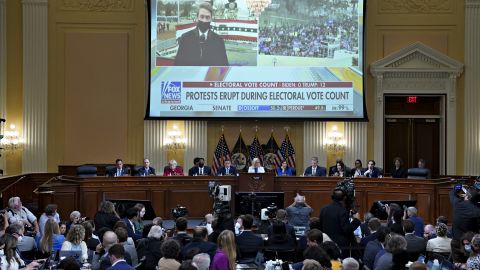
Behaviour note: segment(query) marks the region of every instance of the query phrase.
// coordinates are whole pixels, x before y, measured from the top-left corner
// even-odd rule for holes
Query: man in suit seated
[[[193,161],[194,166],[189,169],[188,174],[189,176],[193,176],[194,175],[193,171],[197,166],[198,168],[198,164],[200,159],[199,157],[195,157]]]
[[[375,167],[376,164],[374,160],[369,160],[367,165],[367,169],[364,174],[365,177],[374,178],[381,178],[382,176],[382,175],[379,169]]]
[[[132,238],[134,241],[138,240],[142,238],[142,235],[136,232],[134,224],[135,220],[138,220],[138,216],[137,209],[133,207],[126,210],[126,216],[123,220],[127,227],[128,236]]]
[[[231,166],[231,161],[229,160],[225,160],[224,162],[224,166],[220,168],[217,174],[218,176],[231,175],[236,175],[237,172],[235,167]]]
[[[426,241],[423,237],[416,236],[414,233],[415,224],[412,220],[408,219],[404,220],[403,221],[403,229],[405,233],[405,238],[407,242],[407,248],[406,250],[411,261],[416,261],[418,258],[420,254],[425,254],[427,242]]]
[[[92,270],[105,270],[111,266],[112,264],[109,258],[109,249],[116,244],[118,244],[118,238],[116,234],[112,231],[107,231],[103,234],[102,243],[98,244],[92,258]],[[132,264],[131,257],[127,252],[124,256],[126,261],[130,265]]]
[[[188,255],[190,254],[192,250],[197,249],[202,253],[208,253],[212,262],[215,254],[217,247],[216,243],[208,242],[208,237],[207,228],[198,226],[193,230],[193,237],[192,241],[184,246],[181,251],[181,256],[183,260],[186,260]]]
[[[189,176],[206,175],[211,175],[211,171],[210,167],[206,166],[203,158],[200,158],[198,164],[198,166],[192,167],[190,171],[189,169]],[[191,171],[191,175],[190,173]]]
[[[192,241],[192,237],[191,236],[187,234],[187,230],[188,220],[184,217],[180,217],[176,219],[175,224],[176,234],[173,238],[173,239],[178,241],[182,247],[191,242]]]
[[[305,169],[304,176],[326,176],[326,168],[318,166],[318,157],[312,157],[311,162],[311,166],[310,166]]]
[[[365,248],[363,257],[363,261],[365,265],[366,266],[370,269],[374,269],[374,263],[377,253],[384,249],[384,245],[386,244],[386,237],[390,232],[389,228],[385,226],[380,226],[376,233],[377,237],[377,239],[369,242],[368,243]]]
[[[108,176],[111,177],[128,176],[129,174],[129,169],[126,167],[124,167],[123,161],[122,159],[118,159],[115,161],[116,167],[107,172]]]
[[[111,263],[111,267],[108,267],[107,270],[133,270],[136,268],[134,268],[127,263],[125,259],[125,251],[123,246],[119,244],[114,244],[109,250],[109,258]]]
[[[242,225],[241,229],[242,229],[240,234],[236,236],[237,254],[237,259],[242,263],[252,263],[254,262],[258,252],[262,250],[264,244],[263,240],[261,236],[252,232],[251,229],[252,228],[254,219],[252,215],[249,214],[242,216]]]
[[[295,230],[293,226],[292,225],[288,223],[289,217],[286,210],[282,209],[278,209],[280,210],[277,210],[276,217],[275,219],[283,222],[285,225],[286,232],[290,235],[292,239],[296,240]],[[273,225],[270,225],[267,229],[267,233],[269,237],[272,236],[273,232]]]
[[[143,160],[143,163],[145,165],[138,170],[138,174],[139,176],[143,176],[156,175],[155,173],[155,169],[152,167],[150,167],[150,162],[147,158]]]

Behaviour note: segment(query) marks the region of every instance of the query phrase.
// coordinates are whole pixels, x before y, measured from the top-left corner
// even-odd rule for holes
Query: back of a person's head
[[[341,255],[341,251],[337,245],[337,244],[331,241],[324,241],[321,245],[320,243],[320,247],[323,248],[328,255],[332,260],[338,260]]]
[[[116,234],[112,231],[106,231],[103,235],[102,244],[104,248],[108,250],[113,245],[118,243],[118,238]]]
[[[448,236],[447,235],[448,229],[447,225],[446,225],[442,223],[439,223],[437,224],[435,229],[436,229],[437,236],[442,237]]]
[[[128,227],[124,221],[122,220],[118,220],[114,225],[113,229],[115,230],[116,229],[119,227],[121,227],[127,229],[128,229]]]
[[[393,251],[392,258],[393,266],[392,270],[403,270],[405,269],[405,265],[408,263],[409,259],[409,255],[407,251],[403,249],[401,249],[394,252]]]
[[[192,261],[196,266],[198,270],[208,270],[210,266],[210,256],[206,253],[198,253],[200,254],[196,254],[193,258]]]
[[[194,228],[193,233],[193,237],[194,239],[203,240],[208,236],[208,232],[206,228],[198,226]]]
[[[52,216],[55,212],[57,209],[57,205],[55,204],[48,204],[45,208],[45,214],[48,216]]]
[[[151,238],[160,239],[162,238],[164,232],[162,228],[163,227],[161,227],[157,225],[154,225],[150,227],[147,237]]]
[[[191,260],[184,260],[181,264],[179,268],[177,269],[180,270],[197,270],[197,268],[193,265]]]
[[[342,270],[359,270],[359,264],[357,260],[351,257],[349,257],[342,260]]]
[[[324,269],[320,263],[314,260],[310,259],[305,259],[303,262],[303,266],[302,270],[322,270]]]
[[[304,250],[303,255],[304,259],[312,259],[319,262],[322,266],[327,267],[331,267],[331,259],[327,252],[322,248],[319,246],[309,246]]]
[[[377,231],[376,233],[377,237],[377,239],[380,243],[384,243],[386,239],[387,235],[389,235],[390,231],[390,229],[386,226],[380,226]]]
[[[125,258],[125,250],[123,246],[124,245],[118,244],[114,244],[113,247],[112,245],[108,251],[108,254],[112,256],[114,256],[118,259],[122,259]]]
[[[274,220],[272,226],[272,231],[274,236],[277,235],[286,235],[286,227],[284,223],[280,220]]]
[[[404,231],[406,232],[404,233],[413,233],[414,231],[415,226],[414,222],[408,219],[402,221],[404,222],[402,223]]]
[[[397,234],[391,234],[391,236],[389,240],[387,241],[386,250],[390,251],[392,253],[396,252],[400,250],[405,250],[407,246],[407,243],[405,238],[404,237],[404,236]]]
[[[23,229],[23,225],[19,223],[13,223],[8,226],[5,231],[6,234],[12,234],[10,235],[17,234],[18,234],[21,229]]]
[[[307,239],[312,242],[317,242],[315,243],[319,244],[323,242],[323,232],[317,229],[312,229],[308,231],[306,235]]]
[[[142,238],[146,238],[150,236],[149,235],[150,231],[153,226],[157,226],[155,224],[152,223],[144,225],[144,227],[142,233]]]
[[[278,209],[276,213],[276,219],[282,221],[286,220],[287,218],[287,214],[286,210],[282,209]]]
[[[126,229],[120,227],[115,230],[115,234],[117,235],[118,241],[120,243],[126,242],[128,239],[128,233]]]
[[[317,217],[312,217],[311,219],[310,217],[309,225],[310,229],[319,229],[319,231],[321,226],[320,219]]]
[[[126,210],[126,217],[129,219],[133,219],[131,218],[137,217],[138,213],[138,212],[137,208],[133,207]]]
[[[380,228],[381,224],[380,220],[377,218],[373,217],[368,220],[368,226],[371,231],[376,231]]]
[[[245,215],[244,214],[242,221],[242,226],[245,228],[243,229],[250,230],[252,228],[254,219],[253,220],[253,216],[249,214]]]
[[[179,231],[186,231],[188,223],[188,220],[184,217],[178,217],[175,222],[175,226],[178,232]]]
[[[395,222],[400,223],[402,220],[404,212],[400,205],[399,205],[395,203],[391,203],[390,206],[390,216]]]
[[[416,261],[418,262],[413,262],[409,267],[408,269],[411,270],[427,270],[429,269],[427,265],[423,263]]]
[[[164,241],[161,246],[161,251],[164,257],[168,259],[176,259],[180,251],[180,245],[176,240],[172,239],[168,239]]]
[[[74,257],[69,256],[62,260],[61,260],[57,266],[57,269],[70,270],[80,270],[80,265],[79,265]]]
[[[442,223],[446,225],[448,225],[448,218],[445,216],[439,216],[437,219],[437,223]]]

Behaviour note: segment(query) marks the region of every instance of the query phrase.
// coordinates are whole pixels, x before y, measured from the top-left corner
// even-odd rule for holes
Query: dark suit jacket
[[[199,175],[200,175],[199,172],[200,168],[198,167],[195,167],[191,168],[191,172],[190,173],[190,169],[189,172],[189,176]],[[211,175],[211,170],[209,166],[204,166],[203,169],[203,175]],[[190,174],[191,173],[191,175]]]
[[[138,242],[137,251],[138,258],[143,258],[145,255],[145,261],[140,268],[141,270],[146,269],[154,269],[157,265],[160,258],[162,257],[161,246],[163,242],[162,240],[154,238],[144,238]]]
[[[147,168],[149,169],[147,171],[145,167],[140,167],[142,168],[138,169],[138,175],[141,176],[155,175],[156,173],[155,174],[155,169],[151,167]]]
[[[180,36],[178,42],[179,46],[175,60],[175,66],[228,66],[228,61],[224,41],[221,37],[210,29],[208,32],[206,41],[202,41],[201,42],[198,27]]]
[[[350,244],[354,242],[354,238],[353,233],[357,227],[361,224],[360,220],[354,219],[350,222],[349,218],[349,214],[342,204],[337,202],[333,202],[328,205],[322,208],[320,214],[320,230],[325,233],[331,238],[333,242],[337,243],[342,250],[349,248]]]
[[[306,176],[326,176],[326,168],[324,167],[317,166],[315,173],[315,175],[312,175],[312,166],[310,166],[306,168],[304,174]]]
[[[480,208],[474,205],[472,202],[459,199],[454,194],[454,189],[449,192],[450,201],[453,206],[453,215],[452,230],[454,239],[460,239],[463,233],[470,231],[477,232],[480,228]]]
[[[394,166],[392,169],[391,177],[392,176],[394,178],[407,178],[407,169],[406,169],[402,167],[400,167],[397,171]]]
[[[92,269],[94,269],[94,265],[98,265],[100,267],[97,269],[102,270],[106,270],[106,269],[111,267],[111,263],[109,257],[103,253],[102,255],[98,255],[94,253],[92,261]],[[131,257],[129,253],[126,252],[125,255],[125,259],[127,263],[131,265],[132,263]],[[97,261],[98,260],[100,261],[97,263],[93,261]]]
[[[210,258],[212,262],[217,249],[217,245],[211,242],[205,241],[198,239],[192,239],[192,241],[184,246],[181,251],[181,256],[184,261],[190,250],[198,248],[200,251],[200,253],[206,253],[210,255]]]
[[[426,246],[427,242],[426,241],[423,237],[419,237],[413,234],[407,234],[406,233],[405,238],[407,242],[407,252],[409,256],[409,258],[414,258],[414,260],[418,259],[419,255],[421,254],[425,254],[426,250]]]
[[[360,244],[362,247],[366,247],[367,244],[371,241],[373,241],[377,239],[377,235],[378,234],[375,233],[371,234],[367,236],[362,238],[360,242]]]
[[[243,231],[240,235],[236,236],[237,254],[237,259],[240,258],[244,259],[247,258],[256,258],[257,252],[263,249],[264,243],[263,239],[261,236],[250,231]]]
[[[344,176],[342,177],[350,177],[351,175],[351,169],[348,168],[347,170],[347,167],[345,167],[344,172]],[[335,166],[329,175],[331,176],[335,176],[336,172],[337,174],[337,169]]]
[[[230,166],[229,168],[229,172],[228,175],[236,175],[237,173],[236,168],[234,166]],[[218,169],[217,175],[227,175],[225,167],[222,166],[219,170]]]
[[[181,233],[174,236],[173,239],[178,241],[181,245],[182,247],[186,245],[191,242],[193,238],[189,235],[185,233]]]
[[[142,238],[142,235],[137,233],[135,233],[135,229],[130,223],[127,217],[126,216],[123,220],[124,222],[127,226],[127,232],[129,237],[133,237],[131,238],[135,241],[138,240]]]
[[[363,259],[364,264],[373,270],[374,263],[376,255],[379,251],[383,249],[382,244],[378,241],[379,240],[369,241],[365,248]]]
[[[122,167],[121,176],[126,176],[130,174],[130,169],[127,167]],[[117,168],[115,168],[117,167],[113,168],[107,172],[108,176],[111,177],[115,177],[116,171],[117,173]]]
[[[101,212],[97,212],[94,218],[95,227],[96,231],[100,230],[102,228],[106,227],[112,230],[115,224],[119,219],[119,218],[112,214],[109,214]]]
[[[379,169],[375,167],[373,168],[373,172],[371,172],[364,176],[368,177],[373,178],[378,178],[381,174]],[[365,170],[368,171],[368,169]]]
[[[135,269],[131,266],[125,261],[122,261],[115,264],[116,265],[107,268],[107,270],[133,270]]]

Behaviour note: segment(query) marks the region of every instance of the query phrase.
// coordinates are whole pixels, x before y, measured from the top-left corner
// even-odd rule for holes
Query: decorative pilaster
[[[148,120],[144,122],[144,154],[145,158],[150,158],[151,166],[155,168],[158,175],[163,175],[163,169],[167,164],[167,158],[166,151],[164,147],[164,140],[167,128],[167,120]]]
[[[48,102],[48,0],[22,0],[23,16],[23,135],[25,139],[25,145],[23,154],[22,169],[23,173],[38,172],[47,172],[47,124]]]
[[[7,43],[6,38],[7,40],[6,29],[7,31],[6,22],[6,0],[0,0],[0,118],[6,118],[6,108],[7,90],[6,86],[7,74],[7,58],[6,60],[7,52]],[[1,158],[0,156],[0,169],[4,170],[4,174],[6,173],[5,169],[7,164],[3,153]]]
[[[327,155],[323,148],[323,141],[327,134],[326,129],[326,122],[314,121],[304,121],[304,147],[303,151],[304,155],[304,161],[303,168],[299,168],[297,171],[297,175],[303,174],[303,169],[311,165],[311,158],[316,156],[319,159],[318,164],[321,166],[327,166]]]
[[[465,70],[465,108],[464,112],[465,116],[464,129],[464,168],[463,175],[480,175],[480,122],[478,118],[480,114],[480,93],[479,89],[480,81],[480,54],[477,52],[480,47],[480,0],[465,0],[465,43],[464,56],[466,69]]]
[[[207,121],[186,120],[185,123],[185,136],[187,141],[185,150],[183,166],[184,166],[184,171],[188,171],[189,168],[193,166],[193,159],[196,157],[203,157],[207,163],[210,161],[207,151]]]
[[[345,135],[346,149],[344,159],[343,159],[346,166],[351,167],[353,166],[355,160],[358,159],[362,160],[363,164],[366,164],[367,156],[367,122],[345,122]]]

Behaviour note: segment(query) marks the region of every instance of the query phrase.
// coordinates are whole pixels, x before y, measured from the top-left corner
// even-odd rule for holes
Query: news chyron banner
[[[188,4],[178,0],[151,0],[151,40],[149,116],[155,118],[225,117],[244,118],[274,117],[285,118],[324,118],[355,119],[364,118],[363,63],[363,1],[297,0],[293,6],[290,0],[272,0],[258,18],[249,9],[245,0],[238,0],[222,3],[214,1],[210,7],[203,1]]]

